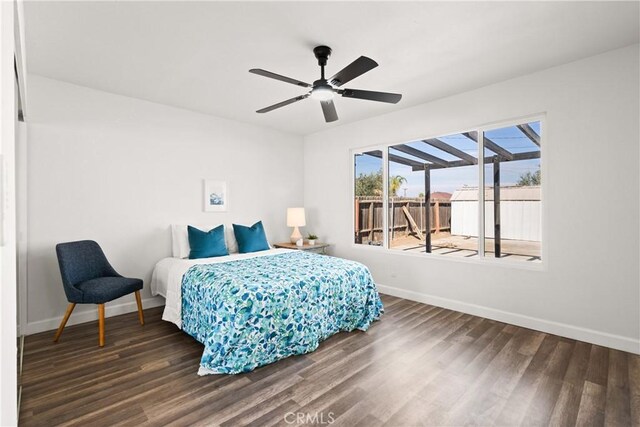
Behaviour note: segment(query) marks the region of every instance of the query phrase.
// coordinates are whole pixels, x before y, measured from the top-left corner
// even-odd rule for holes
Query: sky
[[[465,186],[478,187],[478,165],[431,170],[431,192],[452,192]],[[502,147],[513,153],[536,151],[540,149],[532,142],[515,126],[485,131],[485,137],[493,141]],[[424,173],[420,171],[412,172],[411,167],[391,162],[389,168],[389,176],[398,175],[403,176],[407,181],[402,185],[398,196],[416,197],[424,191]],[[529,172],[535,173],[540,167],[540,159],[534,159],[501,163],[501,186],[514,185],[522,174]],[[460,150],[477,157],[478,148],[477,143],[461,134],[457,134],[437,138]],[[382,159],[366,155],[356,157],[356,176],[362,173],[366,174],[380,170],[382,166]],[[459,159],[421,141],[413,141],[405,144],[448,161]],[[485,171],[486,181],[492,184],[492,165],[485,165]],[[395,151],[391,147],[390,152],[410,159],[423,161],[409,155]],[[540,122],[528,123],[539,136],[540,134]],[[485,149],[485,154],[492,155],[493,153]]]

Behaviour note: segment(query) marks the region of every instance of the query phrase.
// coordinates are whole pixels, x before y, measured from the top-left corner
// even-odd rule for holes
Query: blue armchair
[[[73,242],[63,243],[56,245],[56,251],[65,293],[69,302],[65,315],[54,337],[54,342],[57,342],[76,304],[97,304],[99,317],[99,346],[104,347],[104,304],[128,294],[135,293],[140,324],[144,326],[144,319],[140,295],[143,284],[142,279],[126,278],[117,273],[110,264],[99,245],[95,241],[85,240]]]

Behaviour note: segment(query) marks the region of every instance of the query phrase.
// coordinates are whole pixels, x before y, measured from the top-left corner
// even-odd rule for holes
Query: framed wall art
[[[225,212],[228,210],[229,198],[227,185],[226,181],[222,181],[204,180],[204,212]]]

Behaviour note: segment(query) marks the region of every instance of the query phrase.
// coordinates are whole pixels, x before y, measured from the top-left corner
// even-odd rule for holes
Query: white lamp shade
[[[294,208],[287,208],[287,227],[300,227],[306,225],[305,216],[305,212],[304,208],[300,207]]]

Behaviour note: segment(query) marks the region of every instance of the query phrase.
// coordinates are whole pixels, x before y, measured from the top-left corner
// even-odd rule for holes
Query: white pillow
[[[174,224],[171,225],[172,235],[172,256],[176,258],[189,258],[190,248],[188,238],[188,234],[187,225],[180,225]],[[232,227],[224,226],[225,234],[225,242],[229,253],[238,253],[238,246],[233,231]],[[208,231],[219,225],[191,225],[203,231]]]
[[[234,231],[232,226],[228,228],[225,224],[225,240],[227,247],[228,252],[231,253],[238,253],[239,249],[238,250],[238,245],[235,236]]]
[[[176,258],[186,258],[189,256],[190,248],[188,240],[187,225],[178,225],[174,224],[171,225],[172,235],[172,256]]]

